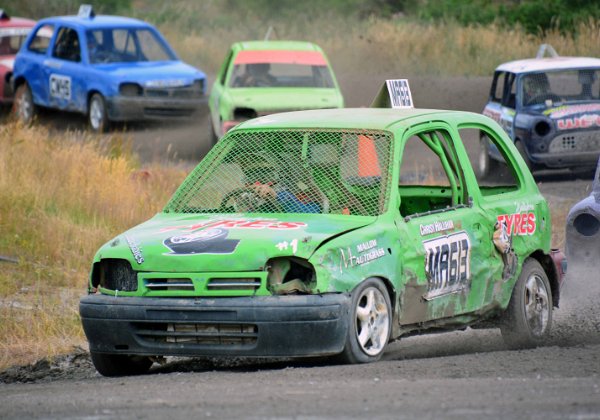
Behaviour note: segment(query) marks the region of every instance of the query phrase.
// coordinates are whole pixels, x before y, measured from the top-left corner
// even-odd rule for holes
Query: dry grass
[[[253,14],[238,16],[235,11],[226,11],[218,1],[193,2],[188,0],[162,6],[162,14],[151,15],[142,9],[137,13],[140,17],[157,21],[161,30],[183,59],[212,74],[216,73],[231,43],[240,41],[263,38],[269,26],[275,27],[276,39],[292,39],[316,42],[326,51],[337,72],[351,71],[367,75],[375,69],[378,74],[387,73],[408,76],[422,75],[471,76],[489,76],[497,65],[506,61],[534,56],[540,44],[550,42],[561,55],[600,56],[600,22],[591,20],[579,25],[576,34],[562,34],[557,30],[535,36],[527,34],[519,27],[508,29],[496,25],[463,27],[455,23],[443,23],[431,24],[416,22],[403,18],[361,20],[329,14],[299,14],[292,21],[288,18],[275,19]],[[161,23],[160,16],[171,16]],[[152,4],[152,0],[147,0],[142,3]]]
[[[0,262],[0,348],[0,369],[8,365],[62,352],[74,344],[80,344],[84,341],[77,311],[78,298],[85,290],[90,262],[97,248],[116,234],[148,218],[161,209],[185,175],[181,169],[154,167],[141,169],[135,160],[126,150],[126,141],[118,135],[101,140],[81,133],[66,133],[59,138],[52,136],[43,128],[24,128],[20,125],[8,124],[0,128],[0,254],[18,259],[18,264]]]

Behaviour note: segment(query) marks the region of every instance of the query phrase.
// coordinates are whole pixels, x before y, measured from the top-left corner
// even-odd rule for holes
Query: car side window
[[[73,28],[61,27],[58,31],[52,55],[53,57],[69,61],[78,62],[81,60],[81,46],[78,34]]]
[[[504,82],[506,74],[505,72],[500,72],[495,72],[490,92],[490,101],[500,103],[502,100],[503,96]]]
[[[507,155],[505,148],[500,142],[496,135],[484,127],[459,126],[459,134],[465,146],[471,164],[478,179],[478,184],[482,195],[489,196],[503,194],[512,191],[518,190],[520,185],[516,170]],[[481,170],[482,164],[485,169]]]
[[[41,54],[45,54],[49,46],[50,41],[54,30],[54,26],[46,24],[38,28],[31,41],[28,46],[28,51],[35,53]]]
[[[467,193],[464,187],[464,177],[450,135],[447,131],[438,129],[416,133],[407,139],[403,152],[398,185],[401,199],[400,212],[402,216],[407,216],[450,208],[468,203]]]
[[[514,109],[516,105],[516,85],[515,80],[516,78],[514,73],[505,73],[505,81],[503,89],[502,105],[506,107]]]

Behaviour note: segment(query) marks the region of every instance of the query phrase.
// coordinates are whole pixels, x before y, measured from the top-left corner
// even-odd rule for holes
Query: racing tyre
[[[483,135],[479,141],[479,147],[477,159],[476,172],[477,178],[481,180],[486,179],[492,172],[496,170],[498,166],[498,162],[490,157],[489,152],[489,144],[490,140],[487,136]]]
[[[36,112],[36,107],[34,103],[30,87],[27,83],[22,83],[17,89],[15,93],[14,101],[13,106],[13,111],[18,120],[27,125],[31,124],[35,116]]]
[[[546,274],[540,264],[535,259],[526,259],[523,265],[521,273],[514,287],[512,294],[501,328],[503,338],[508,347],[512,349],[534,347],[540,344],[548,337],[552,322],[552,311],[553,305],[551,288]]]
[[[88,120],[90,128],[93,132],[100,133],[108,131],[109,127],[109,123],[107,115],[106,104],[104,99],[102,95],[96,93],[92,95],[92,96],[89,102],[88,116]]]
[[[113,377],[146,374],[153,363],[148,357],[116,354],[109,354],[93,352],[90,352],[92,361],[97,371],[102,375],[108,377]]]
[[[525,163],[527,167],[530,171],[533,171],[534,167],[527,154],[524,144],[520,141],[515,141],[515,145],[519,153],[525,162]]]
[[[336,359],[343,363],[365,363],[377,361],[381,358],[390,337],[392,315],[390,299],[385,285],[378,279],[370,278],[359,285],[352,293],[352,299],[348,317],[348,332],[343,352]]]

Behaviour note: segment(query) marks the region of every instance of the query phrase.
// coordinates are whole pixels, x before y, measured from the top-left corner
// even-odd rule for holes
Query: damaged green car
[[[408,334],[475,327],[500,329],[509,346],[535,346],[549,334],[553,308],[558,305],[565,264],[561,253],[550,248],[551,222],[548,207],[518,151],[496,123],[482,115],[453,111],[361,108],[294,112],[267,116],[242,123],[227,134],[190,174],[159,215],[107,242],[95,255],[90,276],[89,294],[80,300],[80,313],[95,367],[102,375],[115,376],[147,372],[157,355],[283,357],[330,356],[349,364],[378,361],[389,342]],[[470,160],[470,142],[477,144],[483,132],[505,159],[506,173],[492,184],[477,179]]]

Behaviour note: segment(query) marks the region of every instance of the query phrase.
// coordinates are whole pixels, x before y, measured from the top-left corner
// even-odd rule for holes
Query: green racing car
[[[278,112],[343,107],[344,101],[333,71],[325,54],[320,47],[313,43],[296,41],[247,41],[233,44],[218,73],[212,88],[209,100],[211,131],[214,143],[236,125],[245,120]]]
[[[404,107],[397,109],[370,108],[305,111],[278,114],[247,121],[229,131],[191,173],[159,214],[104,244],[94,257],[89,283],[89,294],[81,299],[80,312],[95,368],[106,377],[147,372],[157,356],[218,356],[281,357],[332,356],[347,364],[378,361],[389,342],[408,334],[467,328],[499,328],[509,347],[534,346],[545,340],[551,328],[553,308],[558,306],[566,262],[561,252],[550,248],[551,223],[549,210],[522,158],[503,130],[490,118],[472,113]],[[477,142],[483,132],[498,149],[508,170],[500,182],[489,183],[476,179],[468,147],[470,141]]]

